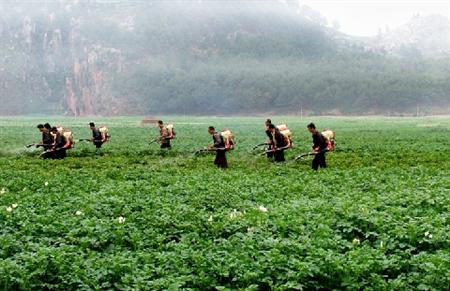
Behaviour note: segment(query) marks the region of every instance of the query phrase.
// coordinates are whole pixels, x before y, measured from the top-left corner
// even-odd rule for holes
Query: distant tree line
[[[301,109],[311,114],[414,113],[417,107],[426,108],[450,106],[450,59],[430,60],[415,57],[399,59],[365,51],[358,43],[323,25],[296,13],[292,3],[283,4],[278,1],[264,1],[258,6],[252,1],[222,1],[178,2],[174,1],[118,2],[108,5],[99,1],[62,1],[57,3],[46,2],[34,10],[25,4],[6,2],[0,5],[0,103],[0,114],[54,113],[59,114],[233,114],[270,112],[283,113],[295,113]]]

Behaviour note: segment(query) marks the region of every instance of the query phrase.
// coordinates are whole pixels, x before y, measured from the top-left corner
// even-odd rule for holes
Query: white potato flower
[[[208,222],[212,222],[213,220],[212,214],[210,217],[209,215]]]
[[[125,222],[125,218],[121,216],[118,218],[118,220],[119,224],[123,224]]]
[[[359,245],[360,244],[360,240],[358,238],[354,238],[352,242],[354,245]]]
[[[14,209],[18,207],[18,204],[13,204],[10,206]]]
[[[76,211],[75,215],[76,214],[78,216],[82,215],[84,213],[81,211]]]
[[[50,185],[49,184],[47,181],[43,184],[46,186]]]
[[[233,209],[233,210],[229,215],[230,219],[232,219],[236,218],[241,215],[241,212],[240,212],[235,209]]]
[[[8,212],[12,212],[13,208],[12,210],[12,207],[7,207],[6,210]]]
[[[268,209],[265,207],[261,205],[260,207],[259,205],[259,210],[264,213],[268,212]]]
[[[6,193],[6,189],[4,188],[3,187],[0,191],[0,194],[5,194]]]

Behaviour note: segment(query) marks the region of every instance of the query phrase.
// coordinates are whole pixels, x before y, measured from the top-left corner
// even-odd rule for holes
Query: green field
[[[294,134],[295,149],[287,152],[288,163],[277,164],[253,153],[252,146],[265,140],[264,118],[182,118],[167,118],[175,122],[178,135],[171,151],[163,151],[147,142],[158,133],[155,127],[142,126],[139,118],[115,118],[95,121],[109,125],[112,138],[99,155],[93,146],[78,142],[66,160],[43,160],[38,158],[40,151],[23,147],[41,138],[35,126],[47,119],[34,117],[18,118],[2,117],[0,124],[0,290],[99,290],[114,289],[127,290],[204,289],[294,290],[337,289],[360,290],[449,290],[450,283],[450,118],[317,118],[273,117],[274,122],[286,121]],[[329,127],[337,132],[337,150],[327,155],[328,169],[317,172],[310,170],[311,158],[292,163],[294,155],[310,150],[311,138],[305,127],[312,120],[320,128]],[[233,129],[237,138],[237,148],[228,154],[230,168],[224,171],[215,168],[211,154],[194,157],[191,152],[210,143],[211,137],[206,133],[209,125]],[[88,119],[59,118],[47,120],[71,128],[78,138],[89,137]]]

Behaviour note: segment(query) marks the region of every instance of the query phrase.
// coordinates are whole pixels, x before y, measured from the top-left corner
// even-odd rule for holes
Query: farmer
[[[320,167],[322,168],[326,168],[326,162],[325,155],[327,148],[327,144],[326,140],[322,134],[318,131],[317,130],[314,123],[311,123],[307,125],[307,127],[308,131],[312,134],[313,144],[312,146],[314,155],[315,156],[312,162],[312,169],[316,170]]]
[[[59,130],[55,127],[51,127],[51,132],[55,137],[53,146],[45,152],[43,153],[42,157],[45,159],[49,158],[56,159],[64,159],[67,155],[66,151],[71,145],[70,141],[65,137],[63,133],[58,131]]]
[[[91,140],[96,147],[96,148],[97,153],[101,149],[102,145],[106,140],[106,138],[95,125],[95,123],[91,122],[89,124],[90,128],[92,131],[92,136]]]
[[[269,127],[272,123],[271,119],[267,119],[265,122],[266,131],[265,129],[266,134],[268,137],[268,142],[267,140],[268,148],[267,157],[270,158],[271,158],[275,155],[274,154],[271,150],[273,150],[273,144],[274,144],[272,135],[270,130]]]
[[[162,120],[158,120],[158,125],[160,129],[160,138],[159,136],[160,147],[161,149],[166,148],[170,149],[171,147],[170,141],[172,138],[172,137],[168,129],[164,124]]]
[[[40,144],[38,145],[42,145],[45,151],[51,149],[53,145],[54,141],[53,137],[50,132],[50,129],[47,129],[47,127],[45,125],[50,125],[47,123],[44,125],[41,124],[40,123],[37,127],[38,129],[42,134],[42,140]]]
[[[273,143],[272,146],[273,155],[275,159],[275,161],[279,162],[283,162],[285,161],[284,152],[284,147],[286,147],[287,146],[285,137],[284,136],[272,123],[268,127],[270,134],[272,138],[271,139]]]
[[[220,168],[228,168],[228,166],[226,156],[226,149],[224,140],[221,134],[217,132],[213,126],[208,127],[208,133],[212,136],[213,140],[213,144],[209,146],[210,149],[214,149],[216,152],[216,157],[214,163],[216,165]]]

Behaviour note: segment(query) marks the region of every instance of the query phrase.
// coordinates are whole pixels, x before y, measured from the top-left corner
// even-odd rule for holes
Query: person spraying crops
[[[171,147],[171,140],[175,138],[176,134],[174,130],[174,125],[172,124],[165,125],[162,120],[158,120],[158,124],[160,131],[160,135],[158,139],[159,144],[160,142],[160,147],[161,149],[166,148],[170,149]]]
[[[89,126],[92,132],[92,138],[88,139],[84,139],[87,141],[91,141],[96,147],[96,151],[99,152],[102,146],[105,142],[109,141],[110,137],[108,127],[104,126],[99,126],[101,127],[97,128],[94,122],[89,122]]]
[[[312,146],[314,158],[312,162],[312,168],[317,171],[319,167],[324,168],[326,168],[326,161],[325,154],[328,150],[327,145],[327,140],[319,131],[318,132],[314,123],[311,123],[307,125],[307,127],[308,131],[312,134],[313,144]]]
[[[265,132],[268,138],[266,142],[258,144],[253,147],[253,150],[255,150],[262,146],[266,147],[264,154],[266,154],[268,158],[274,157],[277,151],[283,151],[292,147],[293,143],[292,142],[292,134],[286,124],[280,124],[274,127],[275,133],[271,130],[272,121],[268,118],[265,122]],[[276,141],[273,137],[278,136],[280,139],[279,133],[284,136],[284,143],[278,143],[285,145],[282,147],[276,147]],[[277,153],[279,159],[284,160],[281,158],[281,154]]]
[[[290,142],[281,132],[275,125],[271,124],[268,127],[268,128],[271,138],[272,145],[272,149],[267,151],[267,153],[273,153],[274,158],[276,162],[283,162],[285,161],[284,150],[290,147]]]
[[[42,138],[40,142],[27,145],[28,149],[29,148],[33,146],[39,147],[43,147],[44,151],[46,151],[52,148],[54,141],[53,135],[51,134],[50,129],[51,129],[50,124],[46,123],[45,125],[41,124],[37,125],[37,128],[42,135]]]
[[[223,136],[223,134],[217,132],[213,126],[208,127],[208,133],[212,136],[213,142],[208,148],[210,150],[214,150],[216,153],[216,157],[214,163],[216,165],[220,168],[228,168],[228,162],[227,164],[226,154],[227,148],[230,149],[233,145],[232,141],[231,143],[231,138],[227,141],[226,142],[226,137]]]
[[[269,151],[273,149],[274,142],[273,141],[273,137],[271,133],[270,128],[269,128],[272,123],[271,119],[267,119],[265,122],[265,126],[266,128],[265,132],[268,137],[268,139],[266,145],[268,145],[267,159],[268,158],[272,158],[273,156],[273,152],[271,151]]]
[[[67,155],[67,150],[73,147],[73,139],[71,131],[66,131],[61,127],[52,127],[50,132],[54,139],[54,142],[51,148],[42,153],[41,156],[45,159],[51,158],[52,159],[64,159]]]

